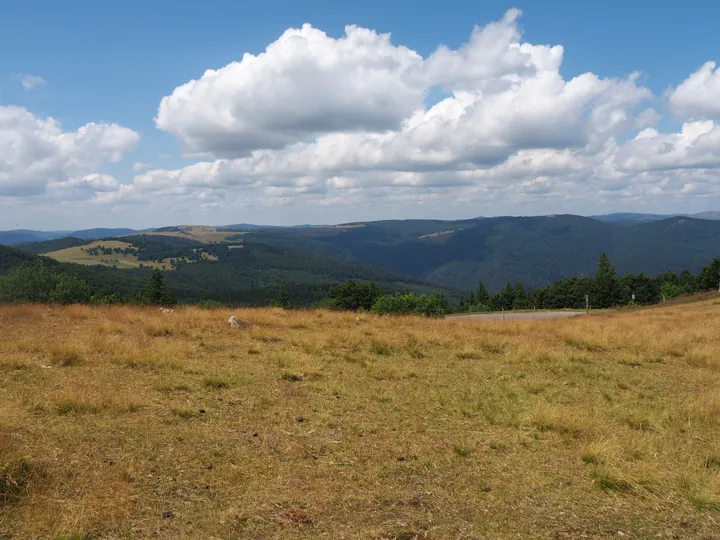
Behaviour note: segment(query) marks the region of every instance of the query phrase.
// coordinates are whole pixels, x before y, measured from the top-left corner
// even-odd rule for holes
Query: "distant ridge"
[[[451,230],[487,220],[498,219],[522,219],[541,216],[505,216],[487,217],[479,216],[474,218],[454,220],[420,219],[395,219],[352,222],[336,225],[311,225],[307,224],[284,226],[241,223],[218,226],[196,226],[220,231],[244,233],[264,230],[269,231],[320,229],[329,227],[371,225],[386,229],[399,227],[408,230],[422,230],[429,227],[428,235],[442,231],[435,230],[439,224],[447,224]],[[72,237],[84,240],[91,240],[149,232],[178,232],[183,225],[172,225],[164,227],[142,229],[122,228],[94,228],[72,231],[63,230],[57,231],[42,231],[22,229],[0,231],[0,244],[11,246],[42,242],[61,238]],[[624,227],[635,224],[662,220],[674,217],[688,217],[701,220],[720,221],[720,211],[706,211],[694,214],[662,214],[623,212],[589,216],[591,219]]]

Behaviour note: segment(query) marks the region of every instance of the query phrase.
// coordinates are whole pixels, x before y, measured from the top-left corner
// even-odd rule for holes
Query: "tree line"
[[[579,309],[586,307],[586,302],[593,308],[609,308],[624,305],[643,305],[654,304],[670,299],[719,288],[720,284],[720,259],[715,259],[696,276],[687,270],[678,274],[671,272],[665,272],[653,278],[642,273],[638,274],[627,273],[622,276],[618,276],[612,263],[606,254],[602,254],[598,262],[595,276],[573,277],[557,281],[545,287],[526,290],[521,283],[512,284],[508,282],[502,290],[495,294],[490,294],[486,287],[480,281],[476,290],[470,292],[459,301],[457,312],[476,312],[527,309],[562,309],[566,308]]]
[[[311,307],[350,311],[366,311],[381,314],[402,313],[438,316],[450,312],[479,312],[526,309],[582,309],[588,303],[594,308],[609,308],[621,305],[645,305],[720,287],[720,259],[715,259],[696,276],[687,270],[680,273],[666,272],[653,278],[642,274],[628,274],[618,276],[609,258],[604,253],[599,259],[595,276],[573,277],[557,281],[545,287],[526,290],[521,283],[507,283],[503,289],[492,295],[480,281],[476,290],[471,291],[452,304],[444,294],[423,294],[408,290],[386,291],[374,283],[351,279],[337,285],[323,284],[304,284],[269,286],[233,291],[219,299],[201,291],[196,294],[183,293],[182,302],[212,307],[222,305],[275,306],[288,309]],[[155,269],[132,289],[114,290],[65,270],[65,266],[46,261],[24,261],[0,278],[0,302],[20,303],[28,302],[68,304],[73,303],[106,304],[128,303],[146,305],[172,305],[178,300],[179,290],[169,287],[162,271]]]

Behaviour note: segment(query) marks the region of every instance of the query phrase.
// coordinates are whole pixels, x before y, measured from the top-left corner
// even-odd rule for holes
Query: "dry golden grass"
[[[180,231],[164,232],[147,232],[135,233],[129,236],[137,235],[150,236],[166,236],[187,238],[206,243],[220,243],[227,242],[229,237],[233,237],[243,233],[236,231],[220,231],[217,227],[209,226],[188,226],[179,226]]]
[[[684,306],[552,321],[486,322],[389,318],[322,312],[284,312],[280,310],[236,310],[252,327],[230,331],[227,310],[180,309],[168,315],[142,308],[0,307],[0,538],[128,538],[204,539],[215,538],[594,538],[623,535],[627,538],[712,538],[720,529],[720,305],[713,301]]]

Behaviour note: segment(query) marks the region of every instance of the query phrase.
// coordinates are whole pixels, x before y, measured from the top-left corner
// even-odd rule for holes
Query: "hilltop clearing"
[[[189,239],[204,243],[237,243],[241,237],[243,233],[233,230],[229,230],[218,227],[210,226],[173,226],[157,229],[151,232],[140,232],[135,234],[146,236],[176,237]],[[132,234],[127,237],[133,238]]]
[[[24,306],[0,307],[0,538],[421,538],[524,537],[543,538],[652,537],[711,538],[720,519],[720,302],[713,300],[692,304],[549,321],[487,322],[380,317],[317,311],[179,309],[167,315],[151,309]],[[226,322],[231,313],[250,323],[249,327],[231,330]]]

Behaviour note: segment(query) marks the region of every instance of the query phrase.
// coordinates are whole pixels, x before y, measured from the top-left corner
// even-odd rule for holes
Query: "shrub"
[[[323,306],[328,308],[348,311],[371,310],[373,306],[382,293],[375,283],[363,284],[353,280],[350,280],[331,292],[328,303]]]
[[[430,317],[439,317],[444,315],[447,311],[447,301],[443,295],[426,295],[410,292],[399,292],[392,295],[380,296],[372,307],[373,312],[381,315],[388,314],[411,314],[422,315]]]
[[[680,297],[684,292],[682,288],[678,285],[668,282],[667,282],[662,285],[661,290],[663,296],[667,299],[671,299]]]

